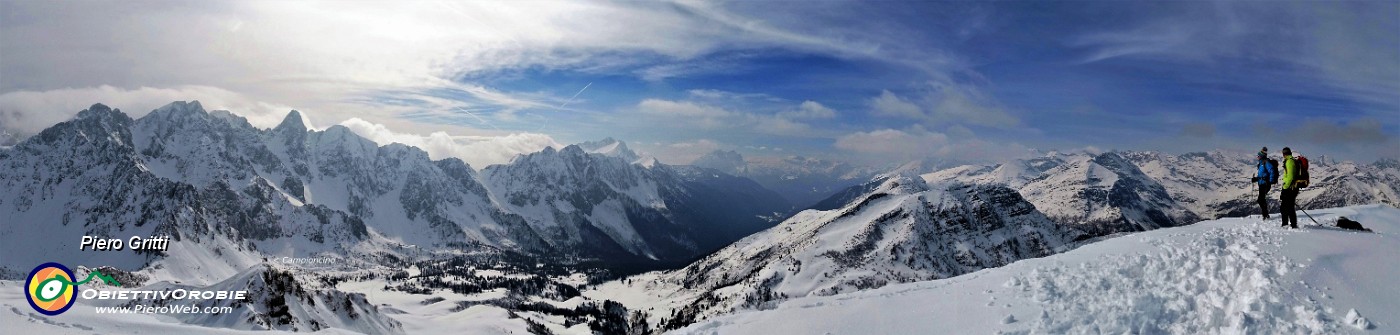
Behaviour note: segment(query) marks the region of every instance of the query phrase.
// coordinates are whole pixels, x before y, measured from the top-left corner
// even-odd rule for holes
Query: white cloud
[[[814,136],[813,129],[809,124],[794,120],[792,116],[781,113],[776,115],[736,112],[718,106],[692,101],[675,101],[659,99],[646,99],[638,103],[636,110],[646,118],[649,124],[679,128],[695,127],[710,130],[723,128],[733,130],[747,130],[759,133],[786,136]],[[798,113],[808,113],[817,116],[829,111],[834,114],[830,109],[803,112],[799,108]],[[809,108],[822,107],[818,104],[805,104]]]
[[[836,138],[835,148],[863,153],[909,155],[917,156],[922,153],[928,153],[938,149],[948,143],[948,137],[942,133],[930,132],[920,129],[916,129],[909,132],[891,129],[883,129],[867,132],[856,132]]]
[[[880,116],[897,117],[915,119],[922,119],[926,117],[922,108],[900,97],[888,90],[883,90],[879,96],[870,99],[869,104],[874,114]]]
[[[293,108],[256,101],[238,93],[215,87],[203,86],[181,86],[166,88],[140,87],[133,90],[103,85],[95,87],[58,89],[45,91],[14,91],[0,94],[0,129],[23,136],[32,135],[59,122],[69,120],[79,112],[95,103],[101,103],[120,110],[134,118],[144,116],[152,110],[175,101],[198,100],[208,110],[228,110],[248,119],[251,124],[265,128],[274,126]]]
[[[958,84],[948,80],[929,81],[920,94],[911,101],[899,96],[888,90],[883,90],[881,94],[867,101],[873,115],[915,120],[930,126],[965,124],[1004,128],[1020,125],[1019,119],[1011,115],[993,98],[975,86],[968,84]]]
[[[694,124],[704,128],[716,128],[726,125],[723,120],[736,116],[737,114],[715,106],[703,105],[687,101],[674,101],[658,99],[645,99],[638,104],[637,108],[641,113],[682,122],[686,124]]]
[[[998,161],[1009,158],[1024,157],[1032,152],[1029,148],[1017,143],[998,143],[970,137],[951,137],[943,133],[929,131],[917,125],[904,130],[883,129],[866,132],[855,132],[837,138],[833,147],[857,154],[857,159],[885,163],[916,159],[937,158],[946,162],[965,163],[981,163]],[[952,131],[971,135],[969,130],[955,127]]]
[[[977,87],[943,82],[929,83],[933,91],[929,96],[933,101],[931,120],[935,122],[960,123],[1005,128],[1019,125],[1019,120],[1011,115],[996,101]]]
[[[632,147],[644,156],[650,155],[654,157],[659,161],[666,164],[679,165],[689,164],[699,157],[724,147],[724,145],[714,140],[701,138],[696,140],[666,143],[636,143]]]
[[[713,89],[691,89],[686,92],[692,98],[709,101],[722,102],[726,101],[733,102],[772,103],[785,101],[780,98],[768,94],[760,93],[744,93]]]
[[[456,136],[440,131],[424,135],[396,132],[381,124],[372,123],[358,118],[352,118],[340,123],[355,133],[382,145],[393,143],[400,143],[420,148],[427,152],[430,158],[437,160],[452,157],[461,159],[477,170],[489,165],[506,163],[519,154],[526,154],[542,150],[546,147],[563,147],[548,135],[533,133],[517,133],[501,136]]]
[[[834,118],[838,112],[821,104],[811,100],[807,100],[800,104],[796,110],[779,113],[779,116],[791,119],[827,119]]]
[[[810,136],[813,129],[809,124],[787,119],[782,117],[776,117],[750,114],[745,116],[749,124],[751,124],[754,130],[761,133],[776,135],[797,136]]]

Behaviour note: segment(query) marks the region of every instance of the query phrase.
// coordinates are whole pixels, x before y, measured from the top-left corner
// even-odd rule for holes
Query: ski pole
[[[1320,226],[1322,225],[1316,221],[1313,217],[1304,210],[1303,211],[1300,207],[1299,211],[1303,212],[1307,217],[1317,225]]]
[[[1308,213],[1304,210],[1301,210],[1302,206],[1299,206],[1295,205],[1295,207],[1297,207],[1299,211],[1303,212],[1308,218],[1318,226],[1323,226],[1318,222]]]

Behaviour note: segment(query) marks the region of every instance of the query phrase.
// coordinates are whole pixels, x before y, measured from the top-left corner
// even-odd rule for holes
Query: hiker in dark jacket
[[[1295,182],[1298,178],[1298,171],[1299,167],[1297,162],[1292,155],[1290,148],[1286,147],[1282,149],[1283,159],[1280,163],[1280,181],[1282,185],[1280,212],[1282,217],[1282,226],[1288,226],[1292,228],[1298,228],[1297,223],[1297,218],[1295,210],[1296,201],[1299,191]]]
[[[1278,172],[1274,166],[1269,163],[1267,155],[1267,146],[1257,154],[1257,171],[1256,175],[1253,179],[1258,185],[1258,193],[1257,200],[1261,213],[1263,219],[1269,219],[1267,198],[1272,184],[1276,179]]]

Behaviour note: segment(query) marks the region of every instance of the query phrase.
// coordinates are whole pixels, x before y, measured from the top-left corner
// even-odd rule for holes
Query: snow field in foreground
[[[1101,333],[1238,334],[1391,333],[1400,331],[1400,290],[1395,287],[1400,277],[1400,237],[1400,210],[1382,204],[1309,211],[1320,222],[1330,226],[1340,215],[1357,220],[1377,233],[1362,233],[1314,225],[1303,215],[1304,229],[1280,229],[1278,219],[1230,218],[1116,237],[1046,258],[1024,260],[1005,267],[989,269],[949,279],[888,286],[872,290],[822,297],[789,299],[770,310],[741,312],[693,324],[677,333],[718,334],[745,334],[992,333],[1017,334]]]

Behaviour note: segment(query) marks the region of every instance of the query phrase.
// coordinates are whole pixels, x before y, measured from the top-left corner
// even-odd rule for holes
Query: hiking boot
[[[1298,229],[1299,227],[1295,224],[1291,225],[1290,224],[1290,228],[1294,229]]]

